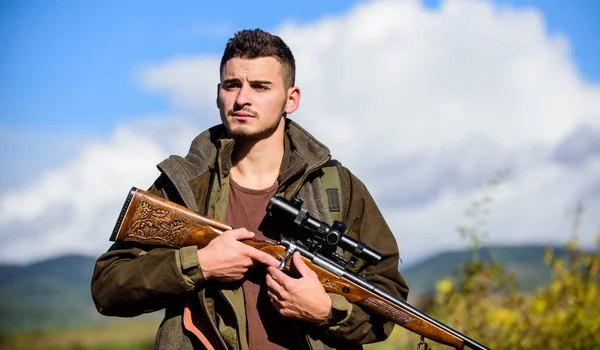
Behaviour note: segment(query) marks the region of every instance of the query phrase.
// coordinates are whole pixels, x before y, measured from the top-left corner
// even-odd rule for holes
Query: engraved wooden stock
[[[201,215],[187,208],[137,188],[132,188],[126,200],[110,240],[115,241],[131,241],[145,244],[166,246],[176,248],[193,245],[204,247],[213,239],[223,232],[233,229],[224,223]]]

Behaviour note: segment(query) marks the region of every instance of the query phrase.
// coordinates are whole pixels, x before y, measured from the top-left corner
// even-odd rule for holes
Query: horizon
[[[302,7],[270,1],[248,4],[241,1],[205,4],[185,0],[174,5],[151,1],[27,2],[5,1],[0,23],[0,40],[7,52],[0,60],[0,75],[4,83],[0,91],[2,175],[0,183],[0,264],[26,263],[70,253],[98,256],[108,249],[111,230],[130,187],[148,188],[159,174],[154,165],[171,154],[185,155],[194,135],[219,121],[214,102],[220,55],[227,39],[238,29],[260,27],[281,36],[295,54],[302,97],[299,109],[291,117],[330,148],[334,155],[366,184],[396,237],[403,261],[416,261],[446,250],[468,248],[468,240],[461,238],[459,227],[479,234],[486,244],[559,244],[566,242],[576,230],[582,246],[594,245],[600,228],[600,212],[600,82],[599,1],[585,0],[565,3],[538,0],[450,1],[308,1]],[[229,5],[240,11],[226,11]]]
[[[59,255],[46,257],[39,260],[24,262],[19,262],[15,263],[11,262],[4,262],[0,261],[0,268],[11,268],[15,267],[20,268],[27,268],[35,265],[44,264],[48,262],[67,259],[86,259],[95,260],[99,257],[97,256],[89,254],[73,253],[67,253]],[[473,252],[473,247],[457,247],[446,250],[439,250],[423,256],[413,261],[407,262],[401,261],[398,266],[400,270],[407,270],[435,258],[447,254]],[[567,249],[566,245],[562,244],[548,244],[540,243],[518,244],[509,244],[495,244],[485,245],[478,247],[478,251],[484,250],[503,249],[511,249],[515,248],[522,249],[543,248],[560,249]],[[592,250],[598,248],[592,247],[580,247],[584,250]]]

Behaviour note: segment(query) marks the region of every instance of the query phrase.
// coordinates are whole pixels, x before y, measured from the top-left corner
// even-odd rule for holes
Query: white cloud
[[[477,195],[479,187],[501,169],[511,169],[512,177],[497,190],[488,220],[491,242],[563,242],[568,236],[570,222],[565,213],[581,199],[587,208],[582,233],[587,243],[600,225],[596,213],[600,213],[600,155],[593,142],[571,146],[578,153],[573,162],[562,162],[554,152],[576,132],[597,135],[600,129],[600,87],[582,82],[571,58],[567,38],[547,35],[540,13],[533,10],[523,11],[476,1],[446,2],[437,10],[425,9],[416,1],[364,3],[346,14],[307,24],[284,23],[277,31],[295,52],[298,68],[298,84],[302,89],[301,108],[292,116],[332,149],[333,155],[352,169],[368,185],[397,235],[405,259],[461,244],[455,228],[468,220],[463,213]],[[108,204],[116,205],[132,183],[150,182],[154,176],[149,170],[168,150],[153,137],[120,136],[124,129],[108,142],[88,148],[69,166],[46,175],[30,188],[19,189],[1,198],[0,223],[9,226],[20,220],[43,221],[50,207],[73,206],[82,218],[40,231],[50,242],[64,236],[105,240],[114,221],[108,213],[102,220],[93,214]],[[167,95],[175,106],[211,117],[202,124],[218,121],[215,99],[219,57],[178,57],[158,65],[146,65],[140,72],[140,81],[146,89]],[[183,144],[192,140],[191,128],[173,128],[171,136]],[[32,201],[30,210],[10,208],[12,200],[21,203]],[[72,193],[73,185],[81,191],[92,191],[89,201]],[[106,194],[105,190],[111,183],[123,187]],[[116,164],[128,164],[129,171],[117,169]],[[90,229],[102,223],[103,230]]]
[[[187,57],[179,57],[172,60],[167,64],[156,66],[147,65],[141,68],[138,73],[138,78],[141,84],[146,88],[152,91],[166,94],[175,106],[187,107],[191,106],[203,110],[207,110],[216,111],[216,98],[217,84],[219,80],[218,61],[220,60],[216,57],[201,57],[197,58]]]
[[[457,144],[466,138],[480,135],[507,148],[523,147],[533,143],[552,144],[565,136],[579,122],[597,114],[599,92],[583,85],[578,78],[563,38],[548,38],[543,31],[543,24],[534,11],[523,14],[509,10],[499,11],[487,3],[471,2],[448,2],[437,12],[426,12],[417,2],[380,2],[361,6],[349,15],[308,28],[289,25],[280,32],[298,52],[300,85],[305,88],[301,117],[310,130],[318,130],[322,122],[331,127],[344,124],[350,132],[346,135],[338,135],[331,143],[332,148],[346,149],[359,134],[378,140],[380,147],[389,151],[380,154],[380,159]],[[357,144],[353,149],[357,150],[363,145]],[[593,124],[599,126],[597,116]]]
[[[0,247],[0,256],[3,261],[29,261],[68,252],[95,254],[108,248],[108,239],[123,201],[132,185],[142,188],[149,187],[159,172],[153,167],[172,152],[185,152],[188,146],[182,147],[182,136],[189,140],[193,136],[190,125],[174,119],[150,120],[117,128],[110,139],[86,144],[69,163],[61,167],[43,173],[36,181],[24,188],[7,192],[0,199],[0,236],[5,243]],[[173,137],[162,132],[172,132],[180,137]]]
[[[513,244],[536,243],[562,243],[572,237],[574,216],[572,212],[578,204],[583,204],[584,208],[578,233],[581,242],[589,246],[600,226],[597,215],[600,211],[600,194],[598,190],[600,169],[600,156],[576,167],[567,167],[551,162],[537,162],[527,167],[513,170],[509,178],[492,189],[482,184],[474,190],[461,192],[448,187],[443,189],[433,201],[397,210],[384,210],[390,226],[395,228],[401,251],[406,261],[413,262],[425,253],[430,254],[440,250],[464,248],[467,242],[458,238],[457,231],[458,226],[475,226],[480,233],[488,232],[485,243]],[[490,202],[481,206],[475,217],[470,217],[465,214],[475,201],[481,202],[483,196],[491,198]],[[596,186],[596,194],[591,192]]]

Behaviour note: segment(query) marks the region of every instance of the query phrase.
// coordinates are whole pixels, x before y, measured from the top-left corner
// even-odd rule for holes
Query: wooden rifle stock
[[[316,273],[326,291],[343,295],[348,301],[383,317],[413,332],[432,340],[461,350],[466,346],[473,349],[489,349],[484,346],[434,319],[400,299],[377,286],[363,277],[350,272],[341,267],[325,257],[313,253],[285,238],[280,242],[249,239],[242,241],[282,261],[288,248],[300,251],[304,262]],[[110,240],[115,241],[125,241],[179,248],[192,245],[203,247],[223,232],[232,229],[229,225],[199,214],[187,208],[139,189],[132,188],[123,207]],[[287,259],[285,270],[290,271],[291,259]]]

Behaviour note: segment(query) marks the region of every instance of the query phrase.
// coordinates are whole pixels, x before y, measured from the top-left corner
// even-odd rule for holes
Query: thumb
[[[314,275],[314,271],[311,270],[306,264],[303,260],[301,255],[299,252],[295,252],[292,256],[292,260],[296,269],[300,274],[302,277],[306,277],[312,275]]]
[[[254,233],[244,228],[239,228],[241,229],[234,229],[226,232],[225,234],[227,234],[231,236],[235,239],[239,241],[240,240],[247,239],[255,237]]]

